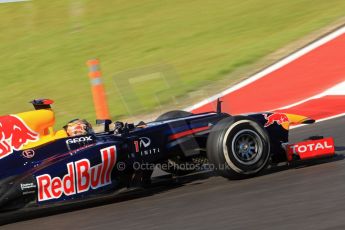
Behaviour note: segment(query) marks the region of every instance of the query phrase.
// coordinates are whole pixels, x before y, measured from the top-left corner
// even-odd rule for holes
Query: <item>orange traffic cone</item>
[[[105,89],[102,81],[100,67],[100,63],[98,59],[93,59],[88,61],[87,60],[87,65],[89,68],[89,76],[91,83],[93,97],[97,120],[103,120],[110,119],[110,117],[106,96]]]

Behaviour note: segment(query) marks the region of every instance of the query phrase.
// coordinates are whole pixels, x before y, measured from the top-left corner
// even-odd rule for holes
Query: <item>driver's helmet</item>
[[[66,125],[65,124],[64,128],[69,136],[76,136],[92,134],[93,132],[93,130],[91,124],[84,119],[75,119],[71,121]]]

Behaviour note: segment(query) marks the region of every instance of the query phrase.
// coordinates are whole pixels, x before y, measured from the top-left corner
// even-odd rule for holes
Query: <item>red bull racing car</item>
[[[149,185],[152,169],[137,166],[148,164],[155,165],[165,163],[175,166],[184,163],[197,164],[195,159],[207,159],[208,164],[213,166],[218,173],[226,178],[235,179],[250,177],[256,175],[272,163],[296,161],[335,155],[333,139],[320,137],[294,144],[288,143],[288,129],[292,125],[313,123],[315,121],[305,116],[268,112],[234,116],[221,112],[221,104],[218,100],[217,111],[197,114],[181,111],[171,111],[162,115],[152,122],[135,125],[117,122],[114,131],[110,129],[111,120],[102,120],[103,132],[71,137],[63,130],[54,131],[53,127],[55,119],[50,100],[34,100],[35,110],[18,114],[0,117],[0,212],[30,207],[44,207],[56,204],[65,204],[115,193],[121,189]],[[190,172],[177,167],[164,169],[175,174],[184,174]]]

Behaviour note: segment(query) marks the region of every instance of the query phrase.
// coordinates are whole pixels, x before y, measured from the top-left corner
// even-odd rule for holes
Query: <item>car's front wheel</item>
[[[268,135],[264,128],[255,121],[250,118],[241,116],[232,117],[226,118],[221,121],[212,129],[207,142],[207,155],[210,162],[222,176],[232,179],[240,179],[255,175],[267,166],[270,154],[270,143]]]

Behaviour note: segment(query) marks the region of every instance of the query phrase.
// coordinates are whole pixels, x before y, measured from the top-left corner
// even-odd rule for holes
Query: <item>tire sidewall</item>
[[[219,146],[224,158],[225,162],[231,169],[240,174],[255,174],[262,170],[267,164],[269,158],[270,152],[269,138],[265,130],[256,122],[252,120],[248,119],[234,119],[233,123],[229,124],[222,136],[222,140]],[[260,158],[256,162],[252,164],[247,165],[242,163],[237,159],[233,150],[232,146],[234,142],[234,138],[241,130],[249,130],[257,134],[259,138],[261,149],[258,154],[261,154]],[[231,145],[228,144],[231,143]]]
[[[270,141],[268,133],[262,125],[253,119],[249,117],[245,116],[231,116],[223,119],[216,124],[212,129],[208,137],[207,144],[207,156],[209,161],[217,172],[224,177],[231,179],[242,179],[247,178],[253,176],[257,174],[266,167],[269,161],[270,153]],[[232,151],[224,151],[224,142],[226,142],[228,138],[234,137],[239,130],[249,129],[252,131],[256,132],[258,136],[262,139],[263,145],[262,159],[255,164],[250,166],[246,165],[243,165],[236,161],[235,157],[232,156]],[[229,154],[228,156],[225,154]]]

